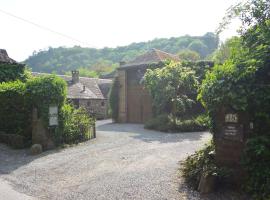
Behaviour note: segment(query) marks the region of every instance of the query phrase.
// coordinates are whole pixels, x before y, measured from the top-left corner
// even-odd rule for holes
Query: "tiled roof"
[[[68,91],[67,98],[72,99],[100,99],[96,94],[87,87],[81,83],[80,82],[78,83],[72,84],[72,83],[68,85]],[[103,97],[102,98],[103,100]]]
[[[89,98],[102,99],[107,98],[108,92],[111,86],[112,82],[112,80],[107,79],[89,78],[85,77],[81,77],[79,78],[79,82],[81,85],[85,85],[87,89],[88,89],[96,96],[93,96],[89,95]],[[71,86],[77,84],[72,84],[72,76],[62,75],[56,75],[59,77],[65,80],[68,84],[68,97],[70,98],[73,96],[78,96],[78,93],[74,91],[76,88],[78,91],[80,86]],[[45,73],[32,72],[32,75],[34,76],[49,75]],[[69,88],[72,87],[72,89]]]
[[[133,60],[123,65],[121,65],[122,68],[136,66],[152,64],[157,64],[166,60],[180,61],[180,60],[177,56],[157,49],[153,49],[137,57]]]
[[[17,62],[16,61],[12,59],[8,56],[7,51],[3,49],[0,49],[0,62],[5,63],[9,63],[13,64]]]

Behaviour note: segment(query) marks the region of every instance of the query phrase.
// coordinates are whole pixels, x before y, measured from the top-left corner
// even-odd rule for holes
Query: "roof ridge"
[[[158,52],[159,50],[155,48],[153,49],[155,53],[158,57],[161,62],[162,60],[162,59],[159,54]]]
[[[162,50],[158,49],[154,49],[155,51],[168,55],[175,57],[178,57],[176,55],[168,52],[166,52]]]

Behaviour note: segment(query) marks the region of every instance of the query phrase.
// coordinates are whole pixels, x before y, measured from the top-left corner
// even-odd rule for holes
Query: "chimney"
[[[85,92],[86,88],[85,84],[84,86],[83,84],[83,92]]]
[[[75,70],[73,70],[72,73],[72,83],[74,84],[79,82],[79,71]]]
[[[7,56],[8,57],[7,51],[4,49],[0,49],[0,54],[4,56]]]

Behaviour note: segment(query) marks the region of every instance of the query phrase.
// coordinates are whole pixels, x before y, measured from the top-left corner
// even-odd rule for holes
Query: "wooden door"
[[[128,118],[128,122],[133,123],[141,123],[143,122],[142,118],[143,114],[142,109],[142,98],[141,87],[139,86],[129,86],[127,92],[127,108]]]

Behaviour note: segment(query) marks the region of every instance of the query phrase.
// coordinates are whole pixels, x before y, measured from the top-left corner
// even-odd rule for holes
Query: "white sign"
[[[58,107],[56,106],[50,106],[49,109],[49,126],[54,126],[58,125]]]
[[[225,122],[226,122],[229,123],[227,122],[232,123],[237,123],[238,121],[238,115],[236,114],[226,114],[225,117]]]

